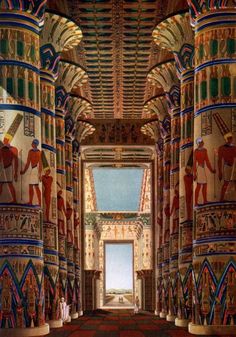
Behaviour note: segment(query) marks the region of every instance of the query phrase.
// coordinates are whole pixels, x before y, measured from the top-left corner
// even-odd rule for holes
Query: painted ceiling
[[[147,76],[149,69],[157,63],[170,57],[169,53],[159,49],[153,41],[152,32],[158,23],[169,14],[187,7],[187,1],[183,0],[174,1],[169,0],[74,0],[49,0],[48,5],[51,9],[60,11],[71,17],[82,29],[83,39],[79,46],[72,51],[65,53],[65,57],[79,63],[86,69],[89,79],[89,83],[82,91],[79,87],[77,93],[90,101],[93,107],[93,115],[95,119],[129,119],[134,120],[144,118],[143,109],[145,102],[153,96],[161,93],[147,83]]]

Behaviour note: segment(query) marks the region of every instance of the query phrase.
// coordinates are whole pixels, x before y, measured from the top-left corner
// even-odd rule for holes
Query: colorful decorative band
[[[203,63],[199,66],[194,69],[194,73],[196,74],[197,73],[203,69],[208,67],[221,64],[225,65],[226,64],[232,64],[236,63],[236,59],[231,59],[233,58],[227,59],[229,58],[225,59],[214,60]]]
[[[195,110],[194,117],[196,117],[200,115],[204,112],[211,110],[215,110],[220,108],[224,109],[222,108],[234,108],[236,107],[236,103],[219,103],[217,104],[205,106],[205,107],[200,109],[196,111]]]
[[[49,71],[46,71],[41,69],[40,72],[41,83],[42,82],[46,82],[52,85],[54,85],[55,81],[54,77],[53,76]]]
[[[180,114],[181,117],[188,113],[193,112],[194,108],[194,106],[191,106],[181,111]]]
[[[52,255],[57,256],[59,256],[59,254],[57,250],[47,249],[44,248],[44,254]]]
[[[236,13],[232,11],[221,11],[213,13],[205,14],[204,17],[199,18],[197,21],[198,24],[205,21],[206,20],[208,20],[214,18],[222,17],[229,18],[236,17]]]
[[[20,61],[12,60],[0,60],[0,66],[15,66],[22,67],[28,69],[29,69],[38,74],[40,73],[39,69],[36,67],[35,67],[28,63]]]
[[[56,144],[58,144],[62,146],[65,146],[65,141],[62,140],[58,138],[56,140]]]
[[[41,110],[42,113],[49,115],[53,117],[55,117],[55,113],[52,111],[42,107]]]
[[[57,173],[62,175],[66,175],[66,171],[65,170],[57,169],[56,173],[57,171]]]
[[[42,143],[42,148],[45,149],[49,150],[51,152],[56,153],[56,149],[53,147],[49,145]]]
[[[0,239],[0,245],[31,245],[41,247],[43,247],[43,241],[39,240],[20,238],[12,238],[14,239],[8,238],[3,238],[5,239]]]
[[[8,22],[0,21],[0,27],[3,28],[8,28],[15,27],[20,28],[18,27],[29,30],[38,35],[39,35],[39,28],[36,28],[36,29],[26,24],[18,23],[13,22],[9,23]],[[1,17],[0,19],[1,20]]]
[[[200,239],[194,240],[193,241],[193,246],[196,246],[200,244],[203,244],[215,242],[236,242],[236,236],[222,236],[222,235],[219,237],[215,237],[217,236],[211,237],[205,237]]]
[[[23,112],[27,112],[31,113],[36,116],[40,117],[41,116],[41,112],[32,108],[26,106],[15,104],[0,104],[0,110],[9,110],[14,111],[14,110]]]
[[[210,27],[211,27],[211,28],[215,26],[215,28],[219,28],[221,26],[231,26],[231,27],[236,24],[236,20],[234,19],[235,20],[230,20],[220,21],[210,22],[200,26],[201,27],[199,27],[195,29],[195,34],[201,31]]]
[[[194,142],[188,142],[190,143],[185,143],[185,144],[180,146],[180,151],[184,151],[185,149],[192,148],[194,144],[192,143]]]
[[[73,192],[73,187],[67,186],[66,189],[66,191]]]
[[[35,259],[39,260],[44,261],[44,258],[37,255],[21,254],[7,253],[9,254],[6,254],[0,255],[0,259],[5,259],[10,257],[13,258],[13,257],[16,258],[22,258],[31,259]]]

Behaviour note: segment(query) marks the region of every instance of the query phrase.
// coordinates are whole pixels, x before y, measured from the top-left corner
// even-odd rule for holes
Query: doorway
[[[104,247],[105,251],[105,266],[104,289],[105,287],[104,296],[104,306],[108,307],[125,308],[133,307],[134,289],[134,279],[133,256],[133,243],[125,243],[105,243]]]

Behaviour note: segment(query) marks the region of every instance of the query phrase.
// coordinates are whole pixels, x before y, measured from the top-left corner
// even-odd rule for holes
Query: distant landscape
[[[118,289],[110,288],[112,289],[107,289],[106,292],[106,294],[132,294],[133,292],[133,290],[131,289]]]
[[[112,288],[106,290],[105,300],[105,304],[109,302],[109,304],[113,304],[115,305],[119,303],[119,306],[123,304],[124,305],[132,305],[133,303],[133,290],[131,289],[116,289]]]

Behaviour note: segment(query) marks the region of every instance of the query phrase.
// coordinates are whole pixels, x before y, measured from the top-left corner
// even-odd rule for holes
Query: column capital
[[[45,14],[45,23],[40,38],[40,42],[41,46],[40,50],[41,60],[41,68],[51,73],[55,80],[58,75],[58,69],[60,57],[60,54],[64,51],[70,50],[79,44],[82,38],[82,32],[78,25],[72,20],[58,13],[51,12],[47,11]]]
[[[75,137],[78,141],[80,144],[82,140],[83,140],[88,136],[94,133],[95,129],[95,127],[90,123],[86,121],[81,120],[77,120],[76,125]]]
[[[75,121],[78,119],[82,119],[84,120],[89,119],[94,117],[93,111],[93,107],[90,101],[80,96],[76,95],[71,95],[69,101],[69,110]]]
[[[82,84],[87,82],[88,78],[88,76],[84,69],[78,64],[65,60],[61,60],[59,63],[59,75],[56,84],[56,86],[62,86],[67,93],[70,93],[72,89],[82,85]]]
[[[197,20],[202,17],[208,14],[219,11],[222,13],[222,11],[229,9],[231,9],[235,10],[235,6],[233,1],[229,0],[222,1],[220,0],[215,0],[211,1],[207,0],[187,0],[190,9],[190,13],[192,22],[191,22],[194,26],[195,24],[195,20]]]
[[[160,95],[158,96],[153,98],[146,102],[145,106],[144,104],[144,108],[147,112],[151,110],[151,115],[157,117],[159,121],[159,125],[162,138],[170,134],[170,117],[168,113],[168,109],[167,102],[165,95]]]
[[[160,129],[159,120],[157,119],[146,122],[141,128],[141,132],[146,135],[153,139],[157,142],[157,141],[160,136]]]
[[[179,13],[167,18],[158,24],[154,30],[152,35],[156,44],[162,48],[166,49],[173,52],[175,58],[176,64],[177,73],[180,78],[181,73],[187,70],[193,69],[194,53],[194,47],[193,45],[194,41],[194,37],[193,30],[190,24],[190,16],[188,12]]]
[[[160,63],[154,66],[150,71],[148,75],[148,80],[151,82],[155,82],[158,87],[162,87],[164,89],[169,109],[172,111],[179,108],[180,104],[180,90],[179,81],[177,77],[175,63],[176,62],[172,59],[165,62]]]
[[[46,6],[47,0],[32,0],[34,1],[26,0],[10,0],[6,1],[1,1],[0,6],[0,12],[4,12],[5,13],[9,11],[10,12],[16,11],[23,12],[24,12],[33,16],[41,21],[43,26],[43,20]]]

